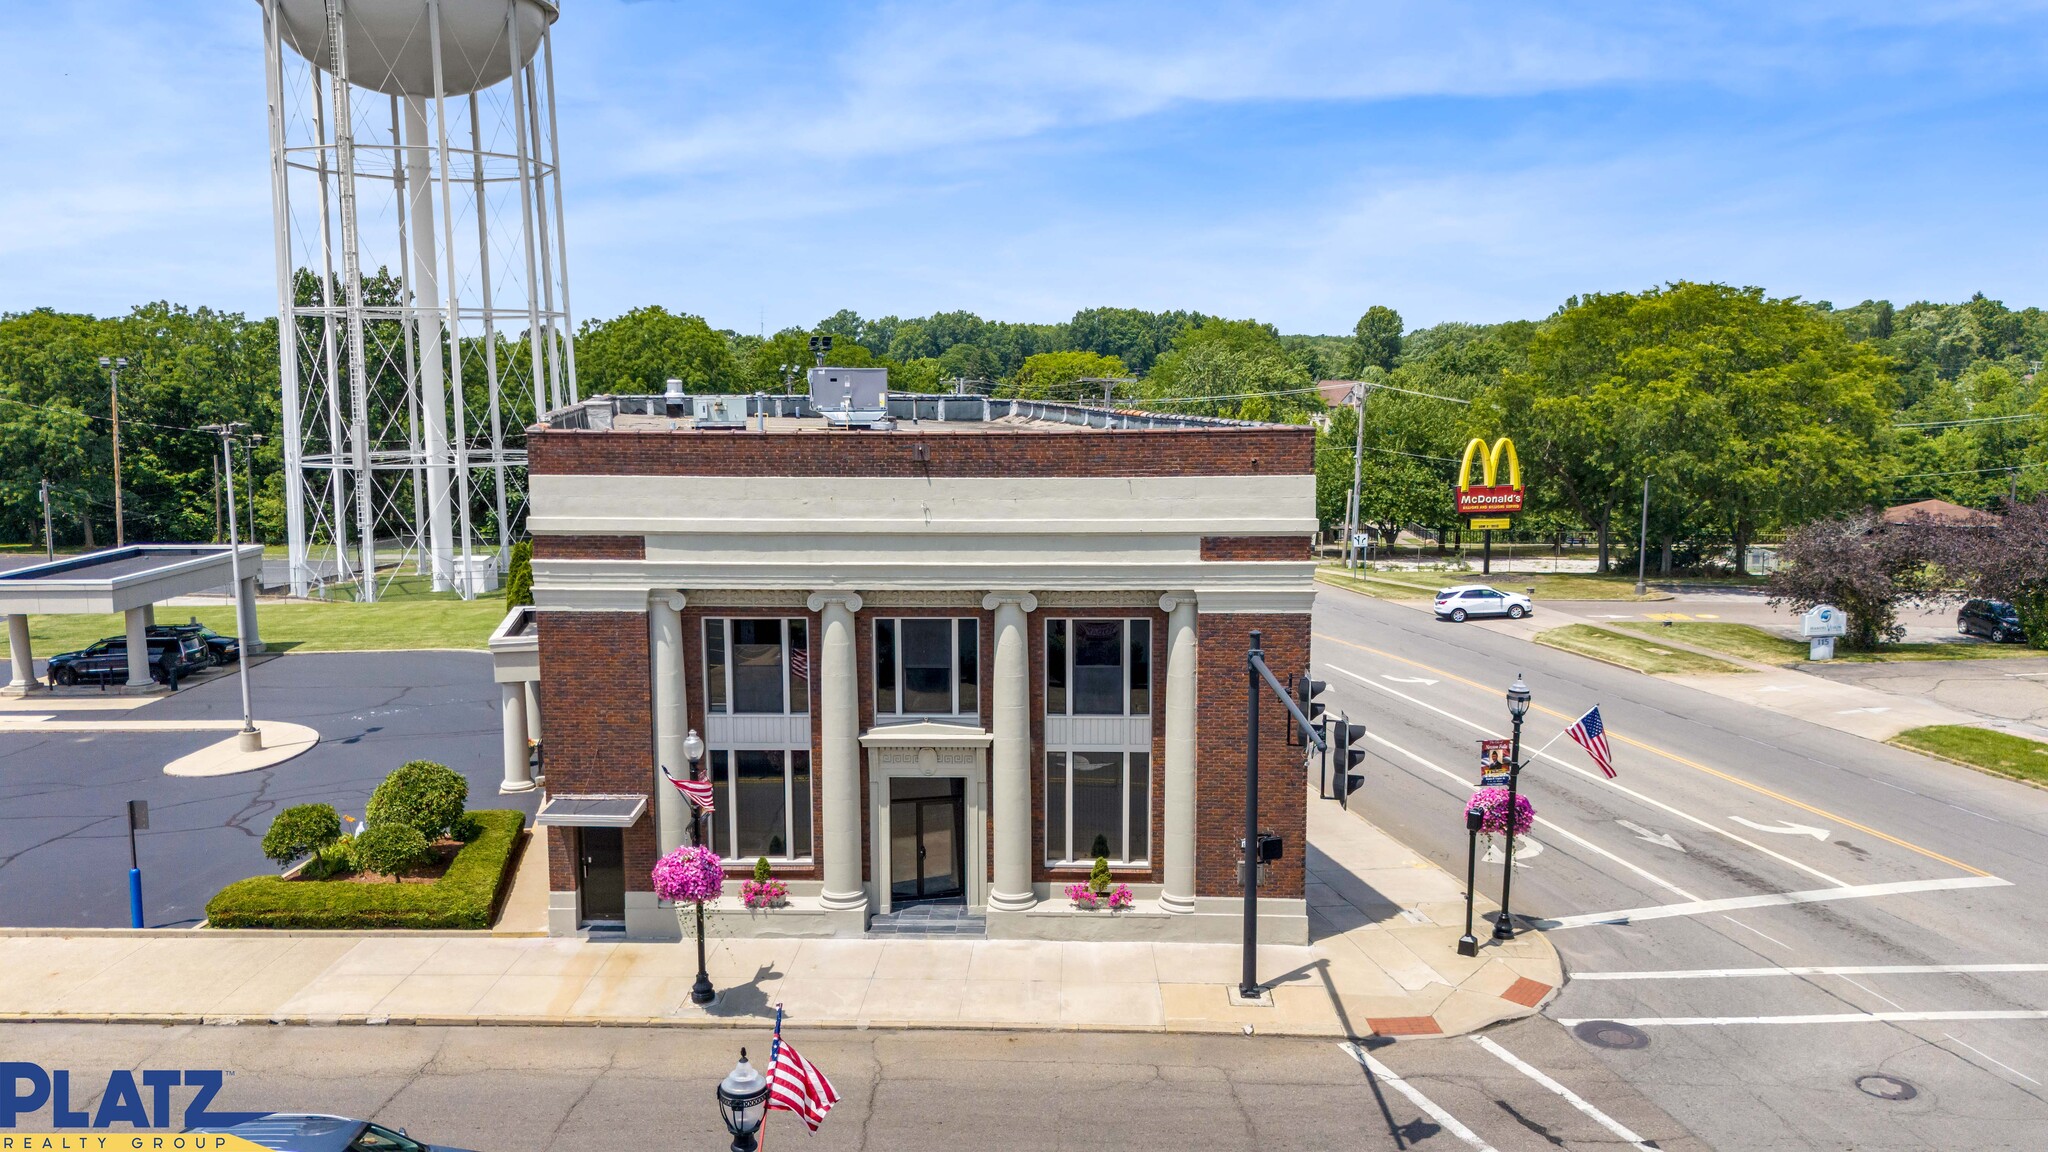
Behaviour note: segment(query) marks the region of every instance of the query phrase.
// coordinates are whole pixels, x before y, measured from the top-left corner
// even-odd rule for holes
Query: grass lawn
[[[1677,621],[1668,625],[1640,622],[1621,623],[1619,627],[1653,636],[1661,632],[1678,640],[1758,662],[1788,665],[1807,661],[1809,647],[1806,641],[1783,637],[1753,626],[1727,623]],[[1851,662],[1903,662],[1942,660],[2040,657],[2044,652],[2024,645],[1955,642],[1889,644],[1874,652],[1851,651],[1838,646],[1836,660]]]
[[[359,605],[351,602],[307,603],[259,603],[257,611],[261,637],[271,650],[300,652],[442,648],[484,649],[489,635],[506,613],[502,597],[490,596],[467,602],[451,599],[406,598]],[[121,614],[101,615],[32,615],[30,640],[41,658],[78,649],[100,638],[123,634],[125,625]],[[232,606],[179,608],[158,606],[159,623],[180,623],[192,617],[220,632],[232,636],[237,630]],[[7,651],[4,637],[0,637],[0,654]]]
[[[1346,574],[1341,567],[1325,567],[1318,570],[1318,578],[1325,583],[1378,598],[1398,600],[1409,600],[1427,598],[1436,589],[1384,579],[1377,573],[1370,579],[1360,579]]]
[[[2027,781],[2048,783],[2048,744],[2001,732],[1967,726],[1943,725],[1910,729],[1891,738],[1889,742],[1898,746],[1978,768],[1991,773]]]
[[[1558,573],[1503,572],[1488,578],[1476,572],[1452,572],[1384,570],[1366,574],[1369,581],[1430,596],[1442,588],[1463,584],[1486,583],[1507,591],[1523,592],[1533,587],[1536,600],[1661,600],[1670,598],[1668,593],[1652,591],[1640,599],[1634,595],[1634,577],[1602,576],[1580,573]],[[1357,579],[1346,575],[1341,565],[1325,565],[1319,569],[1319,575],[1349,588]]]
[[[215,894],[206,907],[209,928],[338,929],[482,929],[490,927],[500,889],[508,881],[512,857],[523,828],[524,814],[515,810],[479,810],[471,813],[483,825],[483,834],[461,848],[443,876],[429,884],[365,884],[346,880],[288,881],[276,876],[260,876],[232,883]]]
[[[1538,643],[1617,664],[1645,673],[1664,674],[1736,673],[1745,671],[1739,666],[1691,652],[1662,647],[1648,640],[1619,635],[1590,625],[1571,625],[1539,632],[1534,639]]]

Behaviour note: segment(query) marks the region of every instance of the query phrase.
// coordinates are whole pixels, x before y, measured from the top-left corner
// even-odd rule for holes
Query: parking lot
[[[359,817],[371,791],[387,772],[409,759],[432,759],[452,766],[469,780],[471,807],[517,807],[531,814],[539,795],[500,796],[498,692],[483,652],[417,651],[288,655],[256,663],[250,678],[256,717],[290,721],[318,730],[322,741],[312,750],[275,768],[211,779],[165,777],[163,764],[221,739],[221,732],[0,732],[0,924],[15,926],[127,926],[125,802],[134,798],[150,801],[152,827],[140,836],[146,920],[152,927],[196,924],[211,893],[233,880],[275,869],[259,848],[274,813],[291,804],[324,801]],[[104,714],[129,720],[232,720],[240,717],[238,675],[229,670],[134,709]],[[99,713],[72,710],[66,720]]]

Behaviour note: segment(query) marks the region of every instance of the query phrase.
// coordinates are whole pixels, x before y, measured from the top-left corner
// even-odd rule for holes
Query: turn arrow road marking
[[[1618,824],[1634,833],[1639,838],[1682,853],[1688,851],[1670,835],[1656,833],[1632,821],[1624,819],[1616,819]]]
[[[1779,834],[1811,836],[1817,840],[1826,841],[1830,834],[1829,830],[1782,821],[1777,825],[1767,825],[1750,820],[1740,816],[1731,816],[1730,819],[1756,831]]]

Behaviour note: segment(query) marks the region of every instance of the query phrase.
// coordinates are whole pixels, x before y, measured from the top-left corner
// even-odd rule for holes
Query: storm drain
[[[1614,1021],[1593,1020],[1581,1022],[1573,1028],[1574,1034],[1583,1041],[1594,1046],[1610,1049],[1641,1049],[1649,1046],[1650,1038],[1644,1031],[1629,1025]]]
[[[1865,1094],[1882,1100],[1899,1101],[1911,1100],[1919,1094],[1917,1088],[1911,1083],[1899,1078],[1883,1074],[1867,1074],[1856,1079],[1855,1086]]]

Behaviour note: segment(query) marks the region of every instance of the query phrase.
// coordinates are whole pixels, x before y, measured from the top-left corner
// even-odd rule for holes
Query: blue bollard
[[[131,868],[128,874],[128,882],[131,912],[131,927],[139,929],[144,927],[141,879],[139,868]]]

